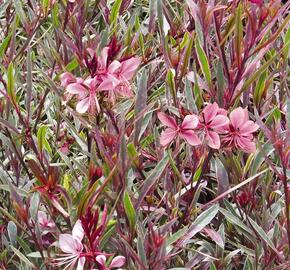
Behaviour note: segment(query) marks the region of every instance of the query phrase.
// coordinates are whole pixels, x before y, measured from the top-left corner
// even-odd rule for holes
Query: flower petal
[[[96,260],[101,266],[105,266],[106,260],[106,256],[104,255],[98,255],[96,256]]]
[[[111,78],[108,78],[104,79],[102,83],[98,86],[97,90],[100,91],[105,91],[114,90],[114,89],[119,82],[117,79],[114,79],[110,77]]]
[[[212,103],[214,104],[209,104],[204,108],[202,112],[204,116],[205,122],[208,123],[215,117],[217,113],[219,108],[216,102]]]
[[[109,65],[108,70],[109,73],[113,73],[117,71],[121,66],[121,63],[119,61],[115,60]]]
[[[73,254],[77,254],[82,251],[83,247],[82,243],[78,240],[73,237],[72,235],[68,234],[60,234],[59,239],[59,245],[61,250],[66,253]]]
[[[206,137],[207,143],[210,147],[214,149],[219,149],[220,147],[220,143],[221,145],[219,136],[216,132],[210,131],[208,131]]]
[[[68,72],[66,72],[60,75],[61,86],[63,87],[67,87],[70,83],[72,83],[76,81],[76,78],[70,73]]]
[[[243,150],[243,151],[247,153],[251,153],[255,152],[256,148],[256,146],[254,142],[247,138],[242,137],[238,137],[236,140],[236,145]]]
[[[188,143],[193,146],[200,145],[201,143],[201,141],[198,136],[197,136],[193,130],[182,130],[184,131],[180,132],[180,137],[186,140],[187,142]]]
[[[81,220],[77,220],[73,228],[72,233],[73,237],[78,239],[79,241],[83,241],[82,240],[84,236],[84,231],[82,225]]]
[[[169,116],[164,113],[160,112],[158,112],[157,116],[159,120],[160,120],[162,124],[173,129],[177,129],[177,125],[175,119],[173,117]]]
[[[258,130],[259,128],[259,126],[252,121],[250,120],[248,121],[246,121],[240,128],[240,134],[243,135],[250,134]]]
[[[186,115],[181,125],[181,128],[184,129],[193,129],[197,127],[199,121],[197,116],[195,115]]]
[[[218,116],[214,117],[210,124],[210,127],[215,129],[216,128],[220,128],[224,126],[228,125],[229,121],[228,117],[227,117],[223,115],[216,115]]]
[[[141,60],[139,58],[135,57],[131,57],[131,58],[122,62],[121,63],[121,69],[120,73],[125,79],[130,80],[131,80],[133,76],[138,68],[141,62]]]
[[[244,109],[240,107],[239,107],[235,109],[229,114],[230,120],[232,125],[235,129],[240,128],[241,124],[242,126],[244,122],[248,120],[248,115],[246,109]]]
[[[77,103],[76,108],[77,112],[79,113],[83,113],[87,112],[87,111],[89,107],[89,97],[86,98],[81,101]]]
[[[101,54],[98,58],[98,62],[100,70],[101,69],[106,69],[107,65],[107,61],[108,55],[109,47],[104,47],[102,50]]]
[[[85,87],[78,83],[72,83],[68,85],[66,89],[66,91],[72,94],[84,94],[82,93],[87,92],[87,89]]]
[[[168,128],[163,132],[162,133],[160,137],[160,144],[165,147],[177,136],[177,131],[174,129]]]
[[[124,256],[116,256],[111,262],[110,266],[108,266],[112,268],[115,267],[121,267],[125,264],[126,260]]]
[[[77,269],[75,270],[83,270],[84,269],[85,261],[86,261],[85,257],[80,257],[78,261]]]

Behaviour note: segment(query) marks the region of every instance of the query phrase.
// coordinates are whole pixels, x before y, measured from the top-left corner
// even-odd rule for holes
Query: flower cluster
[[[94,254],[94,252],[86,251],[86,246],[82,243],[85,233],[81,220],[77,220],[72,231],[72,234],[60,234],[59,239],[59,247],[65,254],[60,258],[55,259],[56,262],[55,265],[58,266],[66,265],[64,269],[72,269],[77,264],[76,270],[83,270],[86,262],[86,258],[92,259],[90,258],[93,257],[95,262],[98,266],[98,270],[109,270],[113,268],[122,267],[126,261],[124,256],[116,256],[107,267],[106,262],[106,255],[98,253]]]
[[[110,61],[108,56],[109,56],[110,47],[108,46],[103,48],[99,57],[93,49],[87,49],[89,56],[94,60],[90,61],[94,64],[94,72],[88,77],[84,79],[79,77],[76,77],[70,73],[66,72],[60,76],[61,84],[69,94],[78,96],[78,102],[75,109],[80,113],[84,113],[88,111],[91,113],[95,113],[99,109],[99,105],[96,93],[105,91],[107,92],[109,101],[114,103],[117,96],[128,97],[132,96],[132,90],[129,82],[133,77],[141,61],[138,57],[131,57],[125,60],[116,60]]]
[[[255,146],[253,133],[258,130],[258,125],[249,119],[247,110],[240,107],[234,109],[227,118],[227,111],[218,107],[217,103],[208,104],[203,110],[199,116],[193,114],[185,116],[181,124],[179,126],[174,118],[163,113],[159,112],[158,117],[162,124],[167,127],[160,137],[160,142],[162,146],[166,147],[175,139],[179,137],[185,140],[189,144],[193,146],[199,145],[203,142],[213,149],[220,149],[222,144],[225,147],[235,147],[244,151],[245,152],[250,153],[255,151]]]

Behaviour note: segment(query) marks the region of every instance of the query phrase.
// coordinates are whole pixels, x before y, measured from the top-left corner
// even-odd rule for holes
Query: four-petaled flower
[[[229,125],[225,129],[227,132],[224,138],[224,142],[228,145],[233,146],[239,148],[248,153],[254,152],[256,148],[253,139],[253,133],[258,130],[259,126],[249,119],[247,110],[240,107],[238,107],[231,112],[229,116],[230,120]]]
[[[76,107],[77,112],[84,113],[88,111],[92,114],[99,110],[99,106],[98,102],[97,93],[101,91],[108,91],[108,100],[114,103],[116,95],[124,97],[128,97],[132,96],[132,90],[129,82],[133,77],[141,61],[138,57],[132,57],[122,62],[115,60],[108,64],[108,58],[109,46],[102,49],[100,56],[97,56],[95,51],[89,48],[87,50],[92,59],[96,59],[95,72],[89,77],[84,80],[81,78],[76,78],[71,74],[67,72],[63,73],[60,77],[61,82],[61,86],[65,87],[67,92],[73,95],[77,95],[79,100]]]
[[[38,223],[41,229],[44,230],[50,230],[55,228],[55,222],[48,218],[48,217],[46,213],[42,211],[38,211],[37,217],[38,219]]]
[[[65,268],[66,269],[72,269],[76,264],[77,262],[77,270],[82,270],[84,267],[85,262],[85,258],[82,254],[83,248],[82,240],[84,236],[84,231],[80,220],[77,220],[72,231],[72,234],[60,234],[59,239],[59,246],[62,251],[66,254],[61,258],[56,259],[58,267],[62,265],[67,264]]]
[[[198,128],[202,128],[205,138],[205,140],[208,145],[209,146],[214,149],[219,149],[221,144],[220,140],[219,133],[223,133],[224,131],[225,126],[229,123],[229,120],[226,115],[227,114],[225,110],[219,108],[216,102],[212,104],[208,104],[203,110],[199,120],[200,124],[199,124]]]
[[[158,115],[159,120],[160,120],[163,125],[167,126],[166,130],[161,134],[160,141],[161,145],[165,147],[169,145],[173,139],[179,137],[187,141],[190,145],[195,146],[201,144],[201,142],[194,130],[197,127],[198,123],[198,117],[195,115],[187,115],[183,120],[182,125],[178,126],[174,118],[163,113],[159,112]]]

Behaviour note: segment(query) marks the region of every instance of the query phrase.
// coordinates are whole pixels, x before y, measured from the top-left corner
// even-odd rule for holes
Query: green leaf
[[[200,42],[198,38],[196,38],[195,43],[195,47],[198,58],[199,63],[201,67],[202,72],[210,88],[211,88],[212,84],[210,68],[208,60],[206,55],[203,49],[200,44]]]
[[[289,131],[290,129],[290,98],[288,97],[287,96],[286,105],[286,111],[287,109],[286,114],[286,121],[288,129]]]
[[[115,231],[115,227],[117,222],[114,219],[113,221],[109,221],[109,222],[106,227],[106,229],[102,236],[100,240],[100,248],[103,249],[104,249],[105,246],[108,241],[112,236]]]
[[[193,93],[190,81],[186,78],[185,81],[185,89],[186,99],[187,109],[191,111],[192,112],[197,113],[198,111],[194,100]]]
[[[281,257],[281,255],[279,251],[276,248],[274,244],[270,238],[269,238],[268,234],[264,231],[262,227],[260,226],[253,220],[249,217],[248,217],[250,222],[252,226],[259,235],[263,241],[265,241],[272,249],[272,250],[276,252],[279,257]]]
[[[29,244],[28,244],[20,237],[18,236],[16,237],[17,241],[22,249],[23,249],[26,254],[32,252],[30,248]]]
[[[30,49],[28,49],[27,56],[27,73],[26,78],[27,84],[26,103],[27,119],[30,120],[31,100],[32,98],[32,86],[33,88],[32,81],[32,68],[31,57],[31,53]]]
[[[27,26],[27,20],[26,13],[25,13],[22,5],[22,1],[18,0],[14,0],[13,2],[14,4],[15,10],[21,22],[22,26]]]
[[[168,69],[166,79],[166,83],[169,88],[169,89],[174,101],[174,104],[177,104],[177,96],[175,82],[175,70],[173,69]]]
[[[225,217],[229,222],[240,227],[240,228],[249,233],[252,235],[254,235],[254,232],[246,225],[237,217],[225,209],[224,208],[220,208],[219,210]]]
[[[30,209],[29,207],[30,216],[33,221],[36,221],[37,217],[37,214],[40,201],[40,196],[38,192],[34,192],[31,198]]]
[[[135,208],[137,209],[140,207],[141,203],[149,191],[150,189],[156,182],[160,177],[167,166],[169,161],[169,157],[167,153],[166,153],[150,174],[146,179],[144,183],[143,187],[141,191]]]
[[[184,237],[180,240],[178,245],[182,246],[185,245],[186,245],[187,241],[192,238],[195,234],[199,232],[211,222],[214,217],[215,217],[219,210],[219,206],[217,205],[213,205],[213,206],[206,210],[195,219],[195,220],[189,228],[187,232]]]
[[[34,264],[25,257],[26,256],[22,254],[19,250],[12,246],[10,246],[13,251],[20,259],[21,260],[28,266],[34,268],[32,269],[37,269]]]
[[[138,254],[143,263],[146,268],[147,265],[147,261],[145,249],[144,244],[144,240],[140,238],[142,237],[138,237],[137,242],[137,248]]]
[[[122,0],[115,0],[111,10],[110,19],[110,24],[114,27],[116,26],[117,22],[117,20],[119,12],[122,2]]]
[[[46,139],[45,140],[46,133],[48,126],[44,125],[42,126],[38,129],[37,135],[38,145],[40,152],[42,152],[44,144]]]
[[[266,87],[265,89],[266,80],[268,77],[267,70],[263,72],[259,78],[259,79],[255,88],[254,93],[254,101],[257,107],[260,104],[262,96],[265,91]]]
[[[127,191],[125,191],[123,200],[125,212],[129,222],[129,225],[131,232],[134,232],[136,223],[136,213],[133,205],[129,195]]]
[[[73,59],[66,65],[65,70],[67,70],[69,72],[73,71],[75,69],[79,66],[79,64],[76,58]]]
[[[14,74],[14,70],[13,63],[11,62],[8,67],[7,74],[8,82],[7,87],[7,91],[9,98],[10,96],[11,102],[15,105],[13,106],[17,106],[17,104],[15,90],[15,85]]]
[[[136,120],[135,124],[134,141],[135,146],[139,140],[139,135],[141,130],[143,117],[144,113],[144,109],[146,108],[147,96],[147,86],[148,74],[146,70],[144,69],[141,76],[139,83],[138,90],[136,98],[135,111],[135,116]]]
[[[242,6],[241,2],[238,6],[237,10],[236,8],[235,21],[235,44],[236,54],[237,64],[240,69],[241,64],[242,54],[243,33],[242,22]]]
[[[9,221],[7,226],[7,230],[10,241],[13,246],[16,246],[17,240],[16,241],[17,231],[17,227],[13,221]]]
[[[2,42],[0,46],[0,58],[1,60],[6,50],[11,38],[11,34],[12,36],[11,31],[5,38]]]

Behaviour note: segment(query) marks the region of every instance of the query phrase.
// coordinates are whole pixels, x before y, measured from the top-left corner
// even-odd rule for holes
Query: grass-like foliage
[[[276,0],[8,0],[0,1],[0,269],[42,270],[49,269],[105,270],[116,269],[141,270],[184,270],[188,269],[215,270],[275,270],[290,269],[290,92],[289,88],[290,2]]]

